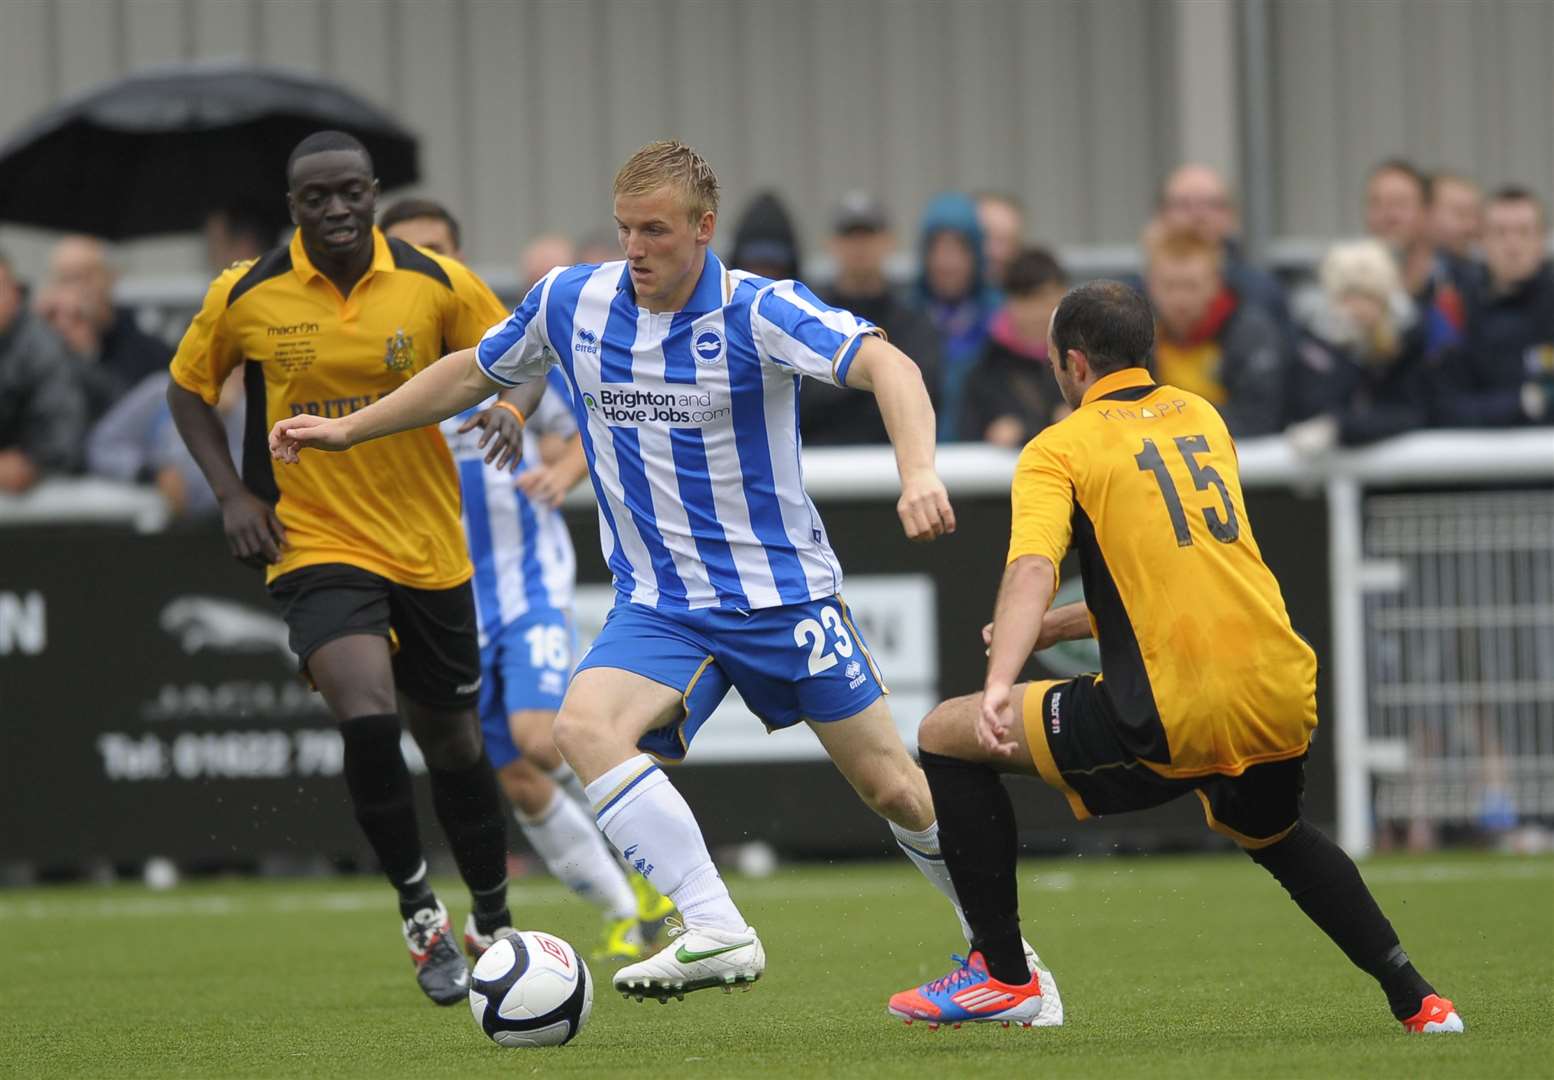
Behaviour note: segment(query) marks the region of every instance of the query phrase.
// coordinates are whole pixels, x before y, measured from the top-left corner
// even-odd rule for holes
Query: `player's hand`
[[[459,428],[460,435],[480,427],[483,432],[477,445],[483,449],[489,448],[484,459],[486,464],[494,464],[498,469],[515,470],[522,459],[523,451],[523,425],[508,407],[494,406],[474,415]]]
[[[298,463],[301,448],[312,448],[330,451],[342,451],[350,448],[352,444],[341,418],[329,419],[311,414],[302,414],[277,421],[269,436],[269,448],[273,458],[288,464]]]
[[[985,646],[985,655],[990,655],[990,650],[993,633],[994,624],[990,622],[985,624],[981,631],[981,636]]]
[[[245,490],[222,501],[221,506],[223,527],[231,554],[239,560],[253,566],[262,566],[279,562],[286,539],[286,532],[274,510],[270,504]]]
[[[996,756],[1007,757],[1017,749],[1018,745],[1010,736],[1012,722],[1011,703],[1012,686],[1000,684],[990,684],[985,687],[982,697],[980,713],[977,719],[977,732],[978,740],[983,749]]]
[[[955,517],[943,483],[930,468],[904,476],[902,480],[902,493],[897,505],[898,514],[908,539],[918,542],[930,541],[955,530]]]
[[[559,506],[571,486],[558,470],[545,466],[537,466],[517,475],[514,482],[516,487],[534,503],[551,508]]]

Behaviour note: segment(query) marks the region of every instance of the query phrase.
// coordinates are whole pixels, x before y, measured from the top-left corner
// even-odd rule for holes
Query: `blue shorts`
[[[695,734],[733,686],[770,731],[790,726],[800,721],[831,722],[856,715],[888,692],[864,639],[839,596],[822,600],[745,612],[733,609],[661,610],[620,600],[610,611],[601,632],[576,669],[609,668],[627,670],[677,690],[683,697],[684,717],[646,734],[637,745],[645,752],[670,761],[682,760]]]
[[[567,613],[556,609],[533,609],[496,630],[481,650],[481,684],[478,709],[486,748],[493,767],[500,768],[522,756],[513,740],[508,717],[515,712],[529,710],[558,711],[570,674],[576,646],[575,630]]]

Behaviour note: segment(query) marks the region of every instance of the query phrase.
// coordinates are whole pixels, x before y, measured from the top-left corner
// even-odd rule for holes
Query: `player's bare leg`
[[[307,670],[338,722],[344,743],[344,773],[356,818],[390,881],[397,890],[404,935],[424,993],[441,1005],[461,1001],[467,991],[467,969],[454,943],[447,911],[431,890],[419,837],[410,776],[400,749],[401,730],[388,643],[378,635],[356,634],[334,639],[319,647],[308,659]]]
[[[584,784],[602,831],[630,865],[673,900],[686,922],[673,947],[615,973],[614,986],[628,996],[665,1000],[699,989],[753,983],[764,970],[765,956],[759,940],[733,902],[708,853],[702,833],[688,805],[653,761],[636,748],[642,736],[685,716],[681,692],[631,672],[601,667],[583,669],[573,678],[555,725],[555,742]]]

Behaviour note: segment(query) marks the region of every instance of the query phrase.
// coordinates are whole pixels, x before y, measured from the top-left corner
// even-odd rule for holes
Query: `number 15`
[[[1202,514],[1212,536],[1221,543],[1232,543],[1239,538],[1239,524],[1232,499],[1222,478],[1213,465],[1199,465],[1195,457],[1211,451],[1204,435],[1178,436],[1173,440],[1188,469],[1197,490],[1216,488],[1223,503],[1225,513],[1223,517],[1212,507],[1203,508]],[[1140,453],[1134,456],[1140,471],[1152,472],[1160,488],[1173,528],[1178,546],[1187,547],[1193,543],[1187,518],[1173,480],[1161,455],[1153,440],[1146,438]]]

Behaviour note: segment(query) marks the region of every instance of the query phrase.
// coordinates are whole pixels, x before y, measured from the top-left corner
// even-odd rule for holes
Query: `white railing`
[[[1541,804],[1554,797],[1554,775],[1526,779],[1526,768],[1554,769],[1554,746],[1542,746],[1542,725],[1554,712],[1554,680],[1521,680],[1507,690],[1492,683],[1492,673],[1465,686],[1462,678],[1401,686],[1387,675],[1379,703],[1369,692],[1367,654],[1375,636],[1403,619],[1457,620],[1450,629],[1494,619],[1496,628],[1532,628],[1533,642],[1502,637],[1498,648],[1539,649],[1554,639],[1550,616],[1554,586],[1554,541],[1528,544],[1525,530],[1545,527],[1554,479],[1554,427],[1507,432],[1434,431],[1407,435],[1374,447],[1313,458],[1298,456],[1282,438],[1248,440],[1238,446],[1242,484],[1248,489],[1277,487],[1326,494],[1332,629],[1333,711],[1338,780],[1339,840],[1347,850],[1360,855],[1373,848],[1374,781],[1404,774],[1426,778],[1459,775],[1457,764],[1420,758],[1419,739],[1401,733],[1390,709],[1398,700],[1433,693],[1471,697],[1481,706],[1510,694],[1511,713],[1476,722],[1493,727],[1495,747],[1510,746],[1525,804]],[[1367,542],[1367,491],[1487,486],[1524,492],[1496,496],[1497,514],[1521,514],[1519,526],[1462,531],[1463,543],[1487,550],[1511,537],[1526,566],[1514,580],[1497,568],[1479,592],[1467,582],[1447,606],[1427,599],[1428,612],[1402,615],[1373,603],[1368,625],[1367,597],[1405,592],[1407,576],[1421,572],[1401,557],[1414,549]],[[119,522],[149,532],[163,527],[167,516],[155,491],[92,481],[54,480],[25,496],[0,496],[0,526],[48,522]],[[848,500],[895,501],[898,491],[894,459],[887,447],[806,450],[804,464],[808,489],[820,503]],[[1016,453],[984,446],[952,445],[939,449],[938,468],[953,498],[1007,494]],[[1409,517],[1379,496],[1370,529],[1409,530]],[[569,505],[587,506],[593,498],[585,484],[569,496]],[[1536,727],[1530,737],[1517,726],[1523,716]]]

